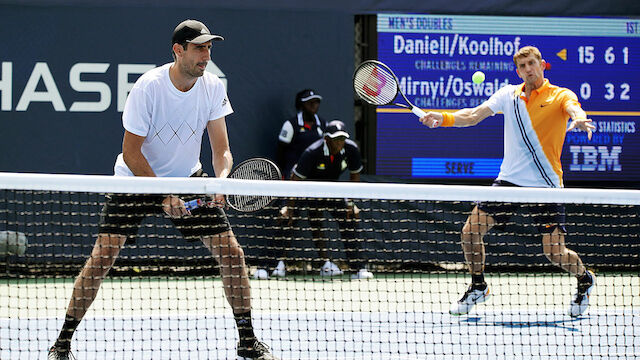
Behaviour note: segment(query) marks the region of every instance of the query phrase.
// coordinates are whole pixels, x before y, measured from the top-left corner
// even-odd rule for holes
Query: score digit
[[[622,83],[620,87],[622,91],[621,92],[620,96],[620,100],[626,101],[630,100],[629,92],[630,90],[630,85],[627,83]]]
[[[592,64],[594,60],[594,46],[581,46],[578,48],[579,56],[579,63],[583,63]]]
[[[591,88],[590,84],[585,82],[586,83],[582,83],[580,87],[580,94],[583,100],[588,100],[591,96]]]
[[[613,99],[615,96],[615,88],[613,84],[611,83],[606,83],[605,85],[606,93],[604,96],[605,99],[609,101]]]
[[[606,63],[609,64],[613,64],[615,61],[615,55],[613,51],[613,47],[608,47],[605,52],[604,57]]]

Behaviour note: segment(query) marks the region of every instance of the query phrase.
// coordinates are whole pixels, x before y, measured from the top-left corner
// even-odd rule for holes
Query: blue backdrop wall
[[[170,39],[174,27],[185,18],[197,18],[208,24],[212,31],[224,35],[227,40],[215,44],[212,53],[213,61],[226,78],[229,96],[235,111],[227,120],[232,149],[236,162],[252,156],[273,157],[280,125],[288,117],[294,115],[294,96],[301,88],[312,87],[325,97],[319,113],[327,118],[353,119],[353,105],[350,79],[353,67],[353,16],[324,12],[231,10],[128,7],[0,6],[0,76],[1,111],[0,116],[0,171],[100,174],[111,174],[115,157],[120,152],[122,138],[121,111],[127,91],[140,74],[151,67],[172,61],[170,53]],[[211,171],[210,151],[203,151],[202,163]]]

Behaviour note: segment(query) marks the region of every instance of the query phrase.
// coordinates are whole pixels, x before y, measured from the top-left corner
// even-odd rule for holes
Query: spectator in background
[[[287,180],[291,178],[291,170],[307,147],[316,141],[322,138],[327,122],[317,115],[322,97],[315,91],[311,89],[304,89],[296,94],[295,103],[297,114],[284,122],[278,138],[277,155],[276,161],[284,176]],[[284,259],[280,258],[270,276],[284,277],[286,273]],[[282,240],[282,248],[291,248],[291,234],[284,234],[286,228],[275,237]],[[267,279],[269,275],[266,269],[259,269],[254,274],[254,278],[259,279]]]
[[[324,130],[326,126],[326,122],[317,115],[322,97],[311,89],[306,89],[296,93],[295,104],[297,115],[285,121],[282,127],[278,138],[277,157],[277,164],[281,169],[285,179],[289,179],[291,175],[291,170],[307,147],[323,137]]]
[[[310,199],[296,202],[289,200],[287,204],[281,211],[281,215],[291,223],[294,209],[306,208],[309,214],[309,219],[313,232],[313,238],[319,253],[319,258],[325,263],[321,266],[320,275],[325,276],[331,276],[342,275],[342,271],[330,258],[322,230],[322,223],[325,218],[324,211],[330,212],[339,225],[340,236],[343,242],[346,255],[350,268],[358,271],[351,278],[356,279],[368,279],[373,278],[373,274],[367,269],[367,265],[360,254],[361,250],[357,241],[358,222],[360,210],[351,200],[322,199]],[[312,144],[305,150],[292,170],[292,180],[338,181],[341,174],[348,169],[350,173],[350,181],[359,181],[362,168],[361,158],[357,144],[350,139],[344,123],[338,120],[334,120],[327,124],[323,139],[318,140]]]

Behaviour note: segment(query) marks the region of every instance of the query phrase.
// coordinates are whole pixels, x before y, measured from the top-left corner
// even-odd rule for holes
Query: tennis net
[[[74,282],[93,250],[106,200],[120,194],[130,194],[116,205],[132,211],[120,216],[131,217],[157,209],[167,193],[183,199],[213,193],[274,196],[276,200],[264,209],[250,214],[227,209],[228,221],[242,247],[250,281],[252,314],[256,334],[281,359],[484,359],[507,358],[556,359],[640,359],[640,250],[639,231],[640,190],[559,189],[296,181],[253,181],[203,178],[175,179],[0,173],[0,359],[43,359],[58,336],[74,289]],[[188,359],[235,358],[238,334],[217,261],[201,241],[190,241],[160,209],[135,227],[75,333],[71,347],[77,359]],[[493,220],[498,222],[484,236],[484,279],[491,292],[478,285],[482,298],[476,306],[459,303],[471,283],[461,242],[466,242],[466,256],[482,269],[482,255],[476,246],[482,226]],[[577,307],[581,315],[569,316],[579,285],[574,275],[585,268],[593,272],[596,284],[588,292],[589,306]],[[484,209],[480,216],[467,220],[476,205]],[[561,242],[580,260],[562,250]]]

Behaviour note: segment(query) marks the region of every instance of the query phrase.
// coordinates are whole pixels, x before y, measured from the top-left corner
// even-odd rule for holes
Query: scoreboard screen
[[[590,142],[584,132],[574,131],[567,133],[561,158],[565,181],[638,181],[640,177],[640,25],[639,19],[529,17],[462,16],[407,14],[377,14],[377,58],[388,65],[396,73],[403,91],[411,102],[425,110],[453,111],[479,105],[504,85],[522,83],[515,70],[513,55],[519,48],[529,45],[537,47],[550,65],[544,75],[552,84],[570,89],[577,95],[582,106],[597,128]],[[376,174],[405,179],[489,179],[497,177],[503,155],[503,114],[495,114],[474,127],[429,129],[421,125],[409,110],[388,106],[376,109]],[[479,84],[472,83],[472,73],[483,71],[487,80]]]

